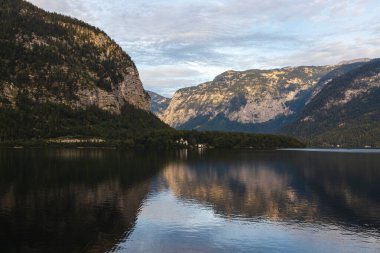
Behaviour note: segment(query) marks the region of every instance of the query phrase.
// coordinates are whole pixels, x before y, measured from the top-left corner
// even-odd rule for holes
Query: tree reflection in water
[[[137,154],[106,150],[69,150],[22,150],[18,151],[0,150],[0,235],[1,241],[0,252],[104,252],[109,250],[133,228],[141,205],[149,191],[150,183],[149,179],[157,173],[162,166],[163,159],[151,153],[148,160],[145,154]]]

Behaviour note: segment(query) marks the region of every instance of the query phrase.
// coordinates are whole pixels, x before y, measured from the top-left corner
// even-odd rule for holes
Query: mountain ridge
[[[296,103],[291,103],[294,98],[299,101],[305,98],[307,92],[316,84],[320,77],[333,69],[329,66],[313,67],[301,66],[299,67],[288,67],[279,69],[267,70],[227,71],[219,75],[211,82],[207,82],[196,86],[180,89],[175,93],[167,110],[158,116],[165,122],[173,127],[179,128],[193,119],[199,116],[208,117],[210,121],[215,118],[219,113],[223,113],[229,120],[237,122],[241,124],[259,124],[268,122],[282,116],[291,116],[294,112],[298,110]],[[258,112],[257,108],[261,108]]]
[[[37,141],[61,137],[116,139],[127,140],[129,146],[133,146],[137,135],[157,130],[172,130],[149,111],[150,99],[142,84],[135,64],[127,53],[106,34],[99,29],[76,19],[54,13],[47,12],[25,1],[19,0],[1,0],[0,13],[0,90],[0,143],[19,141]]]
[[[175,128],[187,130],[191,129],[211,131],[242,132],[250,132],[272,134],[289,134],[296,138],[300,138],[312,145],[328,145],[329,141],[325,142],[311,140],[303,134],[299,127],[297,131],[289,131],[304,112],[305,108],[309,108],[320,95],[325,93],[331,83],[340,78],[344,78],[361,69],[374,64],[378,59],[370,60],[363,58],[342,62],[337,65],[288,67],[269,70],[226,71],[215,77],[213,81],[200,84],[195,86],[179,89],[174,95],[167,109],[156,113],[163,121]],[[350,146],[380,146],[380,143],[375,143],[364,139]],[[376,127],[376,120],[368,125]],[[357,104],[356,107],[365,107],[364,104]],[[330,143],[338,143],[333,137]],[[330,144],[333,145],[347,144],[341,140],[340,144]],[[380,111],[380,105],[376,108]]]
[[[168,107],[171,100],[171,99],[160,95],[152,91],[147,91],[151,99],[151,102],[150,111],[156,114],[158,114],[163,111]]]
[[[15,1],[3,0],[1,10],[2,19],[1,24],[3,28],[0,33],[1,58],[0,91],[1,103],[14,106],[16,97],[20,94],[27,95],[32,101],[65,104],[75,109],[93,106],[119,115],[122,107],[126,104],[132,105],[139,109],[148,110],[150,101],[149,96],[145,91],[141,82],[137,68],[129,55],[106,34],[99,29],[76,19],[54,13],[47,12],[25,1],[19,0]]]
[[[283,132],[296,136],[313,145],[328,146],[328,145],[341,146],[347,145],[352,146],[364,146],[380,147],[380,59],[374,59],[346,73],[329,81],[320,93],[316,95],[310,103],[305,108],[302,113],[294,123],[284,128]]]

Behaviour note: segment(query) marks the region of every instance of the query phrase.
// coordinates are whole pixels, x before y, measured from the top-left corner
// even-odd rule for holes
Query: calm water
[[[173,153],[130,153],[122,151],[97,149],[91,150],[70,149],[60,150],[22,150],[0,149],[0,252],[380,252],[380,152],[345,152],[285,151],[262,152],[240,151],[210,151],[198,153],[184,151]]]

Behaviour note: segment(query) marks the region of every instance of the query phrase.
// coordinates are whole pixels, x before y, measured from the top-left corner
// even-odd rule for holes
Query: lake
[[[211,150],[164,152],[135,152],[101,149],[0,149],[0,252],[324,252],[380,252],[380,150],[286,150],[259,152],[244,150],[223,151]]]

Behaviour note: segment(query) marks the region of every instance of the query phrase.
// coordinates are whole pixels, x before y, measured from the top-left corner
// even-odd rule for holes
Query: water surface
[[[2,149],[0,155],[0,252],[380,252],[380,154],[376,152],[332,152],[328,150],[321,152],[290,150],[264,152],[242,151],[218,151],[159,153],[155,152],[133,153],[124,151],[95,149],[91,150],[68,149],[56,150],[16,150]]]

